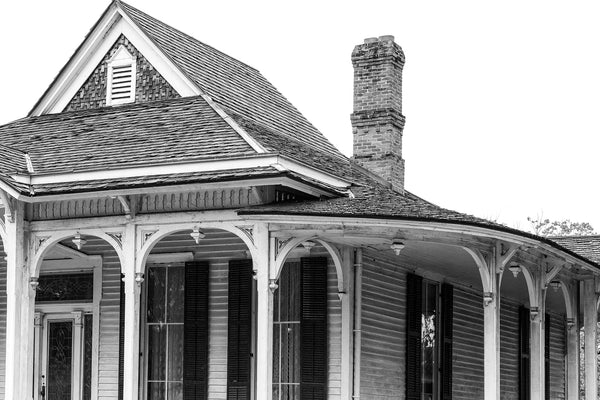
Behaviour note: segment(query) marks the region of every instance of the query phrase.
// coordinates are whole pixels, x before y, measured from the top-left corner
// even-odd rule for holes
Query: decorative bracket
[[[562,269],[564,267],[561,265],[559,266],[554,266],[550,271],[545,274],[544,285],[544,289],[547,289],[550,283],[558,274]]]
[[[238,229],[248,237],[252,244],[256,243],[254,241],[254,239],[253,233],[254,227],[253,226],[236,226],[237,230]]]
[[[14,222],[14,206],[12,200],[5,191],[0,189],[0,200],[4,206],[5,218],[6,221],[12,223]]]
[[[129,220],[135,218],[135,210],[133,206],[133,199],[129,200],[128,200],[126,196],[120,195],[116,196],[117,200],[118,199],[122,206],[126,214],[125,218]]]
[[[519,247],[514,245],[509,245],[507,246],[503,243],[499,243],[497,247],[496,273],[499,274],[503,273],[506,267],[510,261],[519,249]]]

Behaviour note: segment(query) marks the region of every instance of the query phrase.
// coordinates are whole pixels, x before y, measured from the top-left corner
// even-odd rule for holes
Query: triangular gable
[[[108,80],[107,67],[108,63],[132,58],[136,65],[135,101],[140,102],[180,98],[179,94],[172,86],[156,69],[146,58],[122,33],[110,50],[105,55],[102,60],[69,102],[63,111],[72,111],[106,106]]]
[[[120,2],[113,1],[95,25],[71,58],[63,68],[50,86],[31,111],[29,116],[37,116],[50,113],[58,113],[69,108],[71,102],[88,80],[117,42],[123,37],[134,47],[173,89],[181,97],[194,96],[202,94],[197,85],[185,75],[131,19],[123,9]]]

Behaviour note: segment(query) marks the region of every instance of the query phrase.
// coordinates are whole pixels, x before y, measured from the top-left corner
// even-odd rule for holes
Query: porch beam
[[[598,394],[597,383],[598,370],[596,340],[597,336],[597,324],[598,320],[597,301],[598,295],[596,289],[596,283],[594,279],[583,281],[584,311],[584,332],[585,384],[585,399],[597,399]]]

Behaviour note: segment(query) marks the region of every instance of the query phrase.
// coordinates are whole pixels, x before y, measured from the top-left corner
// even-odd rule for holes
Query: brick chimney
[[[365,39],[364,43],[356,46],[352,53],[352,61],[354,69],[354,105],[351,119],[353,134],[353,157],[360,165],[389,182],[394,190],[404,192],[404,161],[402,157],[402,136],[405,120],[402,114],[402,69],[404,65],[405,57],[401,47],[395,43],[393,36],[380,36],[382,37]]]

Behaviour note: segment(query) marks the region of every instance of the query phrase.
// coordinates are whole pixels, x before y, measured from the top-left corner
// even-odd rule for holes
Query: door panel
[[[72,400],[72,391],[71,386],[72,382],[73,362],[73,321],[68,321],[59,321],[57,322],[49,321],[48,326],[48,356],[47,387],[47,400]]]

